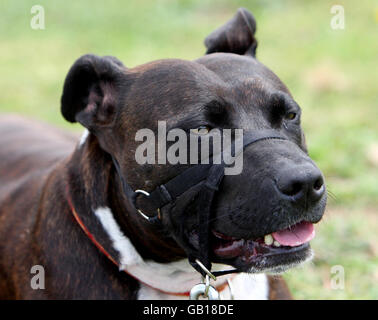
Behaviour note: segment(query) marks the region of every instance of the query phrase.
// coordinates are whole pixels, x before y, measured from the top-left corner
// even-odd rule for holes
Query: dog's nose
[[[325,192],[324,180],[322,175],[319,169],[312,165],[307,165],[305,166],[294,166],[281,172],[277,180],[277,184],[278,188],[282,195],[286,197],[290,197],[291,200],[298,202],[302,200],[306,200],[310,203],[316,202],[322,197]]]

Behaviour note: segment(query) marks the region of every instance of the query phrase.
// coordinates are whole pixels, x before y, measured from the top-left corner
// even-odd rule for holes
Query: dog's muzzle
[[[214,197],[223,178],[226,165],[223,156],[220,164],[197,164],[187,169],[166,183],[158,186],[153,191],[149,193],[143,190],[133,190],[127,182],[121,171],[118,161],[112,156],[114,164],[121,181],[124,194],[133,206],[134,210],[149,222],[157,225],[161,224],[161,208],[168,204],[173,202],[181,195],[199,183],[203,182],[202,187],[200,188],[198,200],[196,208],[197,212],[199,229],[199,249],[196,250],[185,244],[180,244],[186,252],[190,263],[195,269],[205,277],[207,273],[202,266],[211,271],[211,264],[209,254],[209,240],[211,207]],[[233,142],[234,155],[237,155],[250,145],[259,141],[271,139],[289,140],[275,130],[268,129],[264,130],[248,131],[242,138],[241,150],[236,150],[236,144]],[[148,215],[135,205],[137,196],[143,196],[147,197],[151,208],[156,210],[156,214],[152,216]],[[222,271],[213,272],[214,276],[224,275],[229,273],[238,272],[237,270],[226,270]],[[203,266],[195,261],[201,261]]]

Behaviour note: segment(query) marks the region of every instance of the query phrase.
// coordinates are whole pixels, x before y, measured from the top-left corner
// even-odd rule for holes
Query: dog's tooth
[[[279,247],[282,245],[277,241],[275,240],[273,243],[273,244],[275,247]]]
[[[269,235],[265,235],[264,237],[264,241],[266,245],[272,245],[274,240],[273,239],[272,235],[270,233]]]

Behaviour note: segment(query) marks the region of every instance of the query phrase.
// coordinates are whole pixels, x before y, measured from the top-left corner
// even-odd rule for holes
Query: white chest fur
[[[188,299],[188,297],[175,294],[168,294],[163,292],[177,293],[187,292],[196,284],[200,282],[201,278],[198,272],[195,271],[186,260],[182,260],[170,263],[158,263],[154,261],[145,261],[139,254],[131,242],[122,232],[114,218],[110,208],[102,207],[94,211],[102,226],[112,241],[114,249],[118,250],[120,257],[120,269],[125,271],[140,281],[140,288],[136,298],[141,299],[149,299],[153,300],[160,299]],[[247,274],[243,273],[230,277],[235,299],[267,299],[269,294],[269,288],[267,276],[263,274]],[[220,293],[222,299],[230,299],[230,292],[227,285]],[[212,284],[216,287],[225,283],[228,277],[224,276]],[[214,265],[214,270],[227,268],[227,266],[219,265]]]
[[[233,290],[235,300],[267,300],[269,295],[269,286],[267,276],[264,274],[247,274],[243,273],[236,276],[232,278],[231,283]],[[141,286],[137,296],[137,300],[177,300],[181,299],[186,300],[189,298],[186,296],[182,296],[167,294],[157,290],[145,285],[141,284]],[[230,291],[227,285],[220,293],[221,300],[231,300]]]

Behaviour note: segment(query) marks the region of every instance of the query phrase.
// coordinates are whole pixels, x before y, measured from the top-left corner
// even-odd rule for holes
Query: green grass
[[[275,72],[289,88],[303,110],[303,123],[311,156],[325,173],[328,188],[332,193],[328,213],[318,229],[318,237],[312,242],[317,255],[313,263],[285,275],[296,298],[329,298],[378,299],[378,265],[377,257],[378,153],[378,84],[377,58],[378,6],[371,1],[337,1],[345,7],[346,30],[331,30],[330,25],[330,9],[335,1],[265,1],[195,0],[175,1],[171,0],[149,1],[75,1],[37,1],[45,7],[46,29],[37,31],[30,28],[32,2],[24,0],[3,0],[0,4],[0,89],[0,112],[15,112],[74,130],[80,130],[80,126],[67,124],[59,114],[59,102],[64,78],[70,66],[82,54],[114,55],[130,67],[156,59],[167,58],[195,59],[204,53],[203,39],[212,31],[231,17],[241,5],[254,12],[258,25],[257,37],[259,41],[258,58]],[[330,285],[330,269],[335,264],[344,265],[346,281],[345,290],[331,290]]]

